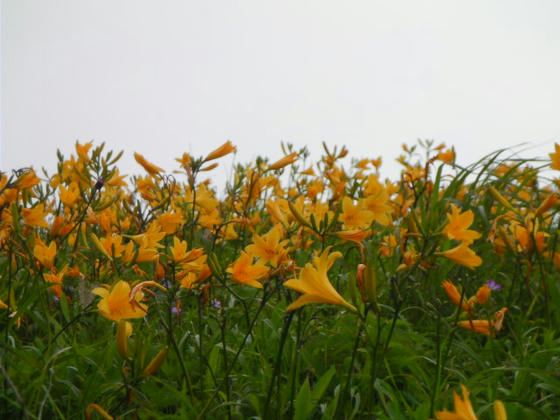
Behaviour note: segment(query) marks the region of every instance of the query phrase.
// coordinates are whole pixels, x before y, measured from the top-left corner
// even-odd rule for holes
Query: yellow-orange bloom
[[[258,280],[264,277],[268,274],[269,270],[260,260],[253,264],[253,256],[243,251],[242,251],[240,256],[226,271],[231,274],[231,279],[238,283],[244,284],[259,288],[263,287],[261,283]]]
[[[283,285],[304,294],[286,308],[288,311],[296,309],[308,303],[325,303],[343,306],[352,311],[358,310],[343,298],[333,287],[328,278],[327,273],[336,259],[343,255],[339,252],[334,252],[329,254],[330,248],[329,247],[319,255],[314,258],[313,264],[307,263],[301,271],[299,278],[286,281]]]
[[[288,240],[281,241],[283,234],[283,229],[281,225],[275,225],[269,232],[263,235],[254,235],[253,240],[254,243],[246,247],[247,252],[252,255],[261,259],[266,263],[268,262],[271,266],[275,267],[282,263],[287,257],[287,251],[284,247],[288,244]]]
[[[475,414],[469,397],[469,393],[466,387],[461,384],[463,398],[459,397],[454,391],[454,412],[450,412],[446,410],[436,412],[436,420],[478,420]],[[494,416],[495,420],[507,420],[507,414],[504,405],[500,400],[495,400],[493,406]]]
[[[437,420],[478,420],[475,414],[469,397],[469,393],[466,387],[461,384],[463,399],[458,394],[454,392],[454,413],[447,410],[439,411],[435,413]]]
[[[66,267],[58,273],[55,272],[51,273],[43,273],[43,277],[46,283],[52,283],[49,289],[56,297],[60,298],[63,292],[62,287],[63,281],[62,281],[66,271]]]
[[[84,144],[83,145],[76,141],[75,146],[76,152],[80,160],[84,161],[85,162],[89,162],[90,160],[88,153],[92,146],[93,146],[93,142],[91,141]]]
[[[457,306],[461,303],[461,306],[464,311],[470,312],[472,309],[471,305],[467,302],[464,297],[462,303],[461,300],[461,294],[458,290],[454,284],[449,281],[443,281],[442,286],[451,301]]]
[[[448,150],[442,151],[439,152],[436,158],[446,163],[450,163],[454,162],[455,158],[455,152],[453,148],[449,148]]]
[[[451,214],[447,215],[448,219],[448,223],[445,227],[442,232],[447,238],[462,241],[466,244],[471,244],[474,240],[479,238],[481,234],[475,231],[466,229],[473,223],[474,217],[473,213],[471,210],[461,213],[459,208],[452,204],[451,205]]]
[[[24,223],[30,226],[41,227],[48,227],[48,223],[44,220],[47,214],[44,211],[44,204],[42,203],[31,209],[23,208],[22,212]]]
[[[137,293],[134,297],[134,303],[130,302],[131,289],[129,284],[123,280],[119,280],[109,291],[107,288],[101,287],[96,288],[91,292],[103,298],[98,304],[98,308],[101,315],[118,323],[122,319],[141,318],[147,314],[147,305],[140,303],[143,297],[143,293]]]
[[[486,303],[488,300],[489,296],[491,292],[491,289],[488,284],[484,284],[483,286],[479,288],[476,294],[476,299],[477,303],[482,304]]]
[[[175,263],[187,263],[197,259],[203,254],[203,248],[196,248],[191,250],[187,252],[187,245],[188,245],[186,241],[182,241],[178,238],[174,236],[174,243],[170,250],[172,258]]]
[[[213,151],[208,154],[204,160],[204,162],[220,158],[236,150],[235,146],[232,145],[231,141],[228,140],[228,141]]]
[[[161,231],[167,234],[175,233],[180,225],[184,223],[180,213],[173,213],[169,211],[159,215],[155,221],[161,226]]]
[[[154,176],[158,174],[163,171],[163,169],[146,160],[143,156],[135,152],[134,155],[135,160],[151,175]]]
[[[467,267],[470,269],[474,269],[482,264],[482,259],[476,255],[476,253],[469,248],[465,243],[461,243],[460,245],[447,251],[441,253],[441,255],[450,260],[456,263]]]
[[[474,332],[485,335],[490,335],[501,330],[503,323],[503,321],[507,308],[502,308],[500,311],[496,312],[492,321],[484,320],[472,320],[460,321],[456,324],[460,327]]]
[[[373,212],[367,210],[361,201],[356,204],[355,205],[350,197],[344,197],[342,204],[342,212],[339,217],[339,219],[344,225],[345,229],[362,229],[368,227],[372,222],[374,218]]]
[[[80,196],[80,192],[79,187],[77,182],[72,182],[67,189],[64,185],[60,185],[59,190],[60,190],[59,195],[61,202],[68,207],[72,207],[77,200]]]
[[[31,170],[27,172],[26,172],[17,179],[16,184],[18,189],[29,189],[36,185],[40,182],[40,180],[36,175],[34,171],[35,170]]]
[[[53,267],[54,261],[56,254],[57,249],[56,247],[56,243],[52,240],[48,247],[41,239],[38,239],[34,247],[34,256],[45,268],[50,269]]]
[[[268,170],[278,170],[293,163],[298,159],[298,155],[294,152],[282,158],[274,163],[270,165],[269,164]]]
[[[550,157],[552,162],[550,166],[552,168],[550,169],[560,170],[560,145],[556,143],[555,144],[555,151],[554,153],[550,153],[549,156]]]
[[[344,240],[359,243],[371,235],[371,231],[357,230],[346,230],[344,231],[340,231],[335,233],[337,237]]]
[[[536,216],[541,215],[545,213],[557,204],[559,200],[559,196],[556,194],[550,194],[541,204],[537,209],[536,212]]]

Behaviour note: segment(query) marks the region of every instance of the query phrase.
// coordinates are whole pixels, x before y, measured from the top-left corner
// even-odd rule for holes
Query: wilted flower
[[[503,308],[499,311],[495,313],[493,321],[485,320],[472,320],[460,321],[456,324],[460,327],[474,332],[485,335],[490,335],[501,330],[505,313],[507,310],[507,308]]]

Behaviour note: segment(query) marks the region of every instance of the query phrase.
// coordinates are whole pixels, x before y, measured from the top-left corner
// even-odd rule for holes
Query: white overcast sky
[[[201,156],[229,139],[238,147],[237,161],[245,162],[260,154],[275,159],[281,157],[280,140],[307,146],[318,155],[322,140],[331,145],[347,145],[353,157],[384,157],[385,175],[396,175],[394,160],[403,142],[413,143],[417,138],[429,138],[455,145],[460,163],[470,163],[495,149],[529,141],[531,154],[545,156],[560,139],[560,1],[517,0],[471,1],[307,1],[37,0],[6,0],[2,1],[1,166],[3,170],[32,165],[53,171],[57,148],[69,154],[76,140],[106,142],[112,149],[125,149],[121,173],[142,173],[132,156],[134,150],[168,171],[178,168],[172,159],[186,152]],[[222,182],[227,170],[216,169],[217,181]]]

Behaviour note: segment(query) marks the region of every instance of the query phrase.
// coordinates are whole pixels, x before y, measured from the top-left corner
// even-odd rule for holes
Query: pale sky
[[[300,147],[306,145],[318,156],[321,142],[348,147],[353,157],[384,157],[383,175],[395,177],[400,144],[427,137],[456,147],[459,163],[470,163],[498,148],[529,142],[531,155],[546,156],[560,140],[560,2],[555,0],[431,1],[306,1],[38,0],[6,0],[2,1],[1,170],[33,165],[37,169],[45,166],[53,173],[57,146],[68,156],[76,140],[106,142],[111,149],[124,150],[121,173],[142,173],[132,156],[135,151],[170,171],[178,165],[172,160],[186,152],[201,156],[229,139],[239,148],[236,160],[243,163],[261,154],[275,160],[281,157],[280,141],[289,141]],[[215,169],[216,181],[222,184],[228,165]]]

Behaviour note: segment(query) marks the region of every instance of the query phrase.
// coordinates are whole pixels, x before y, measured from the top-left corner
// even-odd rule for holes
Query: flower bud
[[[204,162],[220,158],[236,150],[235,146],[232,145],[231,141],[228,140],[228,141],[218,148],[208,154],[204,160]]]
[[[132,325],[127,320],[121,319],[118,325],[117,332],[117,348],[120,355],[125,359],[127,359],[129,355],[128,341],[128,337],[132,334]]]
[[[165,360],[167,356],[169,350],[170,349],[166,346],[155,356],[145,369],[143,373],[145,376],[149,376],[156,372],[161,366]]]
[[[268,170],[278,170],[283,168],[293,163],[298,159],[298,156],[295,152],[290,154],[285,156],[285,157],[270,165],[269,164]]]

